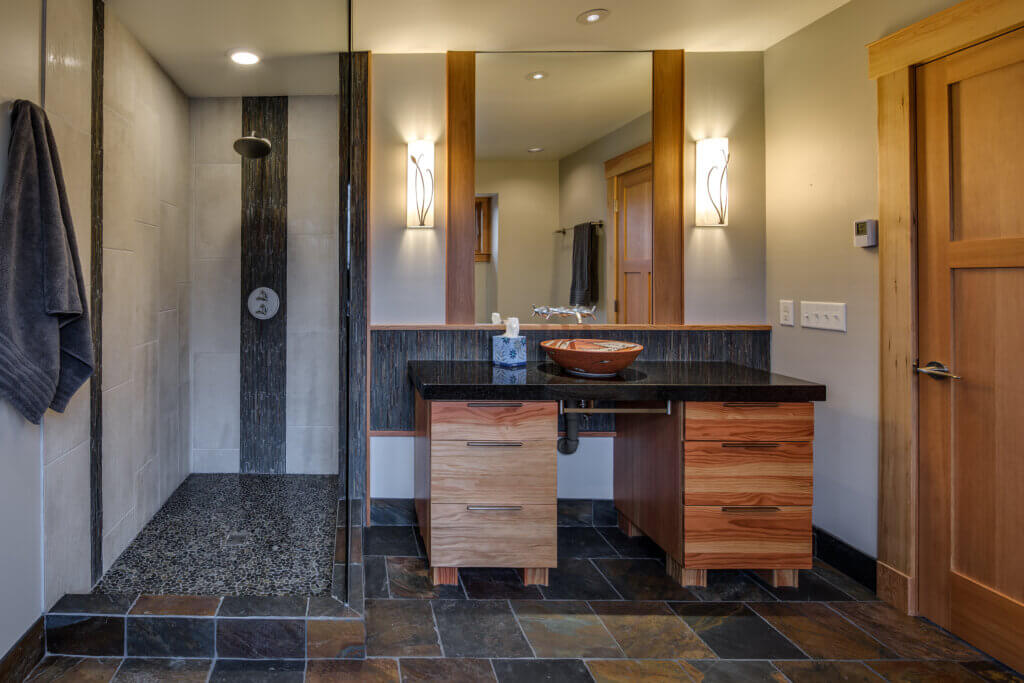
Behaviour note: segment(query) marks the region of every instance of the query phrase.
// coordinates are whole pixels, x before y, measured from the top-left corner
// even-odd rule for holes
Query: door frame
[[[868,45],[869,76],[876,81],[878,109],[878,150],[880,319],[878,548],[877,591],[880,598],[907,614],[918,614],[918,503],[918,403],[916,363],[918,346],[917,281],[917,219],[915,73],[918,66],[1024,26],[1024,5],[1017,0],[967,0]]]
[[[622,176],[632,171],[652,163],[652,143],[649,142],[605,161],[604,164],[607,187],[606,197],[608,209],[608,214],[611,218],[612,228],[612,235],[611,245],[613,257],[610,264],[615,282],[612,311],[606,311],[606,319],[615,321],[618,325],[620,312],[618,306],[621,295],[619,277],[620,251],[618,246],[620,229],[619,220],[618,196]]]

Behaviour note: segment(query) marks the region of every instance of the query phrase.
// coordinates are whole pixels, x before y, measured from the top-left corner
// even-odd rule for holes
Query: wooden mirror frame
[[[653,204],[652,323],[658,325],[682,325],[684,321],[683,195],[684,191],[683,154],[684,134],[684,52],[680,50],[654,50],[652,54],[652,134]],[[448,173],[445,231],[446,254],[445,299],[446,325],[475,325],[475,286],[474,273],[476,234],[475,217],[475,52],[448,52],[446,56],[446,160]]]

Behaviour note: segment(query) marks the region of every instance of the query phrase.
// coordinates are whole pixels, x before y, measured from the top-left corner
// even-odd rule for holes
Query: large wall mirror
[[[649,303],[652,237],[651,144],[652,58],[649,52],[552,52],[546,53],[477,53],[476,62],[475,222],[477,243],[474,251],[475,321],[489,323],[492,311],[530,321],[535,306],[577,308],[585,322],[651,323]],[[554,315],[552,321],[569,322]]]
[[[683,51],[622,52],[448,53],[448,129],[447,323],[489,323],[493,312],[528,323],[677,324],[683,323],[682,148],[683,114]],[[551,317],[535,316],[535,306],[547,308]]]

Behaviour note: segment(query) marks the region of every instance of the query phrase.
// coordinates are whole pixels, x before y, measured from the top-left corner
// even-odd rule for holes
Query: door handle
[[[778,448],[781,444],[777,442],[723,442],[721,447],[729,449],[771,449]]]
[[[960,380],[962,377],[953,373],[942,363],[936,361],[932,361],[923,366],[916,366],[915,368],[918,373],[927,375],[937,379],[947,379]]]
[[[524,442],[514,441],[466,441],[466,447],[520,447],[524,446]]]
[[[510,505],[506,506],[494,505],[466,505],[466,511],[518,511],[522,510],[522,506],[518,505]]]

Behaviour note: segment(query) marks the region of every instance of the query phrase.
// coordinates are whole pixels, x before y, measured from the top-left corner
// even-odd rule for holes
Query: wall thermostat
[[[878,245],[878,221],[874,219],[859,221],[855,222],[854,245],[858,247],[873,247]]]

